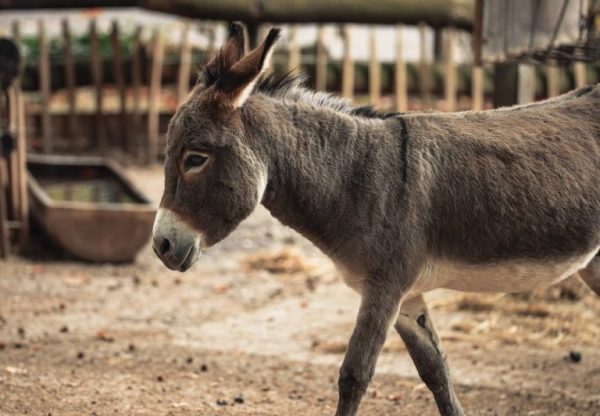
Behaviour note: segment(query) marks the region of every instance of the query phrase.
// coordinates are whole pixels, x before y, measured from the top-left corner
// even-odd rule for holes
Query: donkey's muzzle
[[[154,225],[153,232],[153,249],[155,253],[169,269],[183,272],[190,268],[198,257],[200,245],[200,239],[197,233],[184,222],[172,211],[162,208],[157,214]]]

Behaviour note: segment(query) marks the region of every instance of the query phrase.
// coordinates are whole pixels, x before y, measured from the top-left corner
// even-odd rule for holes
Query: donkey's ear
[[[280,29],[274,28],[269,31],[266,38],[259,46],[233,65],[226,74],[217,81],[215,93],[220,103],[228,107],[236,108],[241,107],[250,95],[261,75],[269,66],[274,46],[280,35]]]
[[[200,75],[198,82],[206,87],[212,85],[220,78],[237,62],[245,55],[244,43],[244,29],[242,24],[238,22],[231,22],[229,29],[229,34],[227,42],[220,49],[212,60],[205,66]]]

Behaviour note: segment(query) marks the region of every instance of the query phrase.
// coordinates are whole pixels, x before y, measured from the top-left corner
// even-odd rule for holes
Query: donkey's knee
[[[339,379],[338,380],[339,393],[342,398],[351,400],[352,398],[361,397],[366,391],[372,377],[372,372],[369,373],[360,368],[352,367],[348,365],[343,365],[340,369]]]
[[[600,297],[600,251],[593,260],[589,263],[587,267],[579,272],[580,276],[593,291]]]

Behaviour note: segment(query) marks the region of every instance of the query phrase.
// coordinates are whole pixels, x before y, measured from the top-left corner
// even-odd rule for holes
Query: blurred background
[[[344,286],[330,261],[300,235],[276,222],[262,206],[225,241],[214,247],[185,275],[166,270],[148,245],[153,219],[163,186],[164,135],[170,118],[195,84],[197,72],[226,40],[228,21],[244,21],[249,45],[254,46],[274,24],[284,30],[275,50],[272,71],[283,74],[291,70],[305,72],[311,87],[386,111],[455,111],[487,109],[536,101],[600,81],[600,2],[593,0],[325,0],[315,1],[186,0],[106,1],[0,0],[0,80],[7,79],[0,106],[0,414],[154,414],[317,415],[333,413],[337,394],[337,372],[351,332],[359,298]],[[560,285],[526,294],[494,295],[435,291],[427,296],[466,412],[475,415],[600,415],[600,301],[574,276]],[[435,414],[434,400],[419,379],[399,337],[391,332],[362,408],[365,415]]]

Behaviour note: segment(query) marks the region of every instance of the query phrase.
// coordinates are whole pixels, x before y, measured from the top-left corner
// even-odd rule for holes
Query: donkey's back
[[[426,226],[433,260],[428,283],[465,290],[515,291],[524,290],[564,278],[587,264],[600,248],[600,86],[584,88],[541,103],[490,111],[457,113],[448,115],[422,114],[405,117],[409,136],[413,145],[411,155],[416,166],[418,187],[427,187],[429,220]]]

